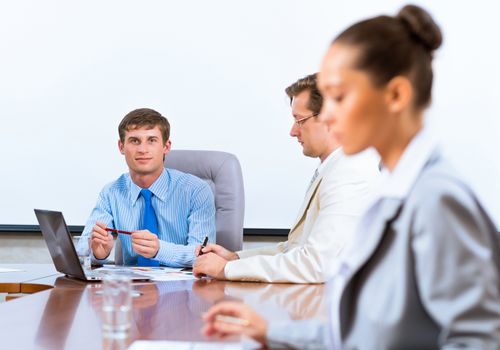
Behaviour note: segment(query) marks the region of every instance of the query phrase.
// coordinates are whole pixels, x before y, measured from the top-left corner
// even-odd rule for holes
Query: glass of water
[[[102,319],[102,325],[103,335],[110,338],[126,338],[131,326],[132,303],[131,292],[131,280],[128,276],[113,274],[106,274],[103,278],[103,288]]]
[[[73,241],[79,260],[81,265],[83,269],[90,270],[91,268],[91,264],[90,243],[90,236],[87,241],[87,245],[85,246],[81,236],[75,236],[73,237]]]

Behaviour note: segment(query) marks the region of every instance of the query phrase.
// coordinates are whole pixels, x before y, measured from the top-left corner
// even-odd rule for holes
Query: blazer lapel
[[[319,186],[322,180],[323,176],[319,175],[316,180],[312,184],[307,192],[298,215],[290,231],[290,233],[292,232],[300,225],[301,221],[305,219],[306,212],[309,207],[311,202],[319,188]]]
[[[359,226],[369,228],[362,232],[357,231],[356,239],[345,259],[345,266],[341,267],[345,274],[345,282],[343,285],[340,296],[340,325],[345,326],[350,317],[349,301],[351,296],[349,290],[353,278],[356,274],[366,263],[376,251],[387,229],[399,215],[402,209],[404,203],[403,199],[388,199],[386,198],[381,200],[369,209]],[[345,334],[345,329],[341,328],[342,336]],[[364,237],[358,237],[361,232]]]
[[[400,199],[382,199],[374,209],[376,210],[376,217],[368,217],[366,221],[363,221],[362,226],[369,228],[362,233],[361,240],[357,240],[357,247],[353,247],[359,252],[357,254],[353,254],[353,259],[349,261],[350,270],[353,274],[372,256],[379,244],[385,232],[388,225],[398,217],[404,201]]]
[[[336,158],[329,161],[309,188],[306,194],[300,210],[296,219],[290,231],[291,234],[300,224],[305,218],[306,213],[314,197],[319,189],[322,180],[325,174],[329,174],[330,171],[332,171],[332,168],[339,158]]]

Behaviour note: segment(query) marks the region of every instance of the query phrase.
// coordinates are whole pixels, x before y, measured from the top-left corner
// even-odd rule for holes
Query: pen
[[[236,317],[224,315],[222,315],[219,314],[215,316],[215,320],[237,325],[245,326],[249,326],[250,322],[248,320]]]
[[[208,236],[206,236],[201,246],[198,256],[199,256],[203,255],[203,251],[202,253],[203,248],[205,248],[208,242]]]
[[[126,231],[115,229],[109,228],[105,228],[105,230],[109,232],[119,233],[126,234],[130,234],[128,235],[132,234],[132,232]]]

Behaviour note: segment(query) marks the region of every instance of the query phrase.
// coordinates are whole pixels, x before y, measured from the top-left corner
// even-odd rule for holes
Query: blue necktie
[[[147,229],[152,233],[158,235],[158,225],[157,220],[152,203],[151,199],[153,194],[149,189],[143,189],[139,192],[144,199],[144,205],[143,222],[142,229]],[[139,254],[137,266],[159,266],[160,264],[158,261],[140,256]]]

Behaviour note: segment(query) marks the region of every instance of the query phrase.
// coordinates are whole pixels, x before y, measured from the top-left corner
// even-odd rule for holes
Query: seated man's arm
[[[108,189],[104,188],[99,194],[97,202],[90,215],[85,226],[80,239],[76,247],[77,252],[79,255],[86,251],[90,249],[91,259],[92,257],[92,263],[99,264],[103,264],[108,262],[108,257],[101,259],[97,259],[94,255],[89,246],[92,233],[93,229],[97,222],[100,222],[104,224],[108,227],[113,227],[113,218],[108,196]]]
[[[211,252],[215,254],[228,261],[246,258],[257,255],[273,255],[281,253],[287,249],[287,242],[281,242],[273,246],[257,247],[259,248],[249,249],[233,252],[229,250],[222,246],[215,244],[209,244],[202,249],[201,245],[195,251],[195,255],[199,256],[200,251],[202,250],[202,253],[207,253]]]
[[[258,255],[275,255],[279,253],[281,253],[285,251],[287,247],[287,243],[286,241],[284,242],[280,242],[273,246],[255,248],[238,251],[236,253],[240,259],[246,258]]]
[[[317,217],[310,227],[310,232],[303,232],[308,236],[304,244],[280,254],[272,256],[256,256],[228,262],[224,270],[225,278],[231,280],[239,280],[275,282],[310,283],[322,283],[329,277],[329,270],[336,258],[352,236],[363,208],[369,195],[370,182],[365,174],[347,168],[342,170],[347,174],[339,174],[338,169],[336,174],[324,178],[319,189],[319,201],[313,201],[310,205],[319,205]]]
[[[197,246],[201,245],[206,235],[209,242],[215,242],[216,237],[215,210],[214,196],[209,186],[205,182],[194,189],[190,205],[191,209],[188,217],[184,219],[188,222],[187,245],[174,244],[163,240],[159,240],[160,246],[155,259],[166,265],[173,267],[181,267],[192,266],[195,259],[194,253]]]

